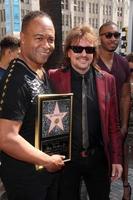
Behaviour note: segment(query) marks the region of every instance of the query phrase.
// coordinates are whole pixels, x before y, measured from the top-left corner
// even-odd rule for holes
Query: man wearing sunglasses
[[[118,28],[116,24],[115,23],[110,21],[102,25],[99,30],[100,45],[99,52],[99,57],[98,64],[101,68],[101,69],[106,71],[113,75],[115,75],[114,76],[116,80],[116,85],[118,101],[118,106],[120,117],[120,122],[122,138],[125,140],[127,133],[128,126],[128,122],[130,103],[130,87],[129,78],[130,74],[128,64],[125,58],[124,58],[116,53],[115,50],[117,49],[120,39],[120,33],[118,32]],[[125,146],[124,147],[124,154],[123,175],[122,177],[123,181],[123,185],[124,189],[123,200],[125,199],[127,200],[131,198],[126,198],[129,196],[130,190],[130,186],[128,183],[128,177],[125,169],[126,169],[127,162],[127,158]]]
[[[58,93],[66,93],[73,92],[74,94],[73,104],[72,147],[72,158],[70,162],[67,162],[61,174],[60,183],[59,200],[79,200],[81,178],[83,178],[87,188],[88,195],[90,200],[109,200],[110,180],[116,180],[121,177],[122,170],[121,161],[122,163],[121,146],[121,138],[118,120],[117,101],[115,90],[115,82],[114,77],[109,74],[98,69],[95,64],[97,53],[97,38],[93,30],[89,27],[84,26],[82,27],[76,27],[71,30],[66,39],[65,43],[63,67],[57,69],[49,70],[49,77],[54,91]],[[87,123],[86,129],[88,136],[86,140],[88,146],[85,147],[83,141],[84,136],[82,128],[86,119]],[[86,90],[86,98],[87,104],[84,109],[82,93],[84,89],[82,86],[85,81]]]

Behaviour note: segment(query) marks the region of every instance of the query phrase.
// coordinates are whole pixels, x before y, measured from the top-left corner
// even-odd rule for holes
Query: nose
[[[82,55],[86,55],[86,53],[85,49],[83,49],[82,54]]]
[[[113,40],[117,40],[116,36],[115,38],[113,34],[111,38]]]
[[[46,49],[46,47],[50,47],[50,45],[47,39],[44,39],[42,43],[42,44]]]

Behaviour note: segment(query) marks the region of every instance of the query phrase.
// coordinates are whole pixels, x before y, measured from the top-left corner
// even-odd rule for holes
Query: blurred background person
[[[9,65],[10,61],[17,57],[20,51],[20,40],[16,37],[8,35],[9,36],[6,36],[1,40],[0,45],[0,80],[7,69]]]
[[[105,23],[100,27],[99,32],[100,45],[99,50],[99,55],[98,64],[102,70],[104,70],[113,75],[114,75],[116,81],[116,85],[118,101],[118,105],[120,122],[121,132],[123,140],[123,149],[124,153],[123,160],[123,173],[122,177],[124,193],[123,196],[123,200],[125,199],[127,200],[127,193],[131,194],[130,193],[130,185],[128,184],[127,183],[124,172],[127,164],[127,154],[124,143],[128,132],[128,124],[130,105],[130,73],[128,63],[126,59],[116,53],[115,50],[117,49],[120,39],[120,33],[117,26],[114,22],[110,21]]]
[[[0,81],[1,79],[8,67],[10,62],[17,57],[20,51],[20,41],[17,37],[9,35],[7,36],[5,36],[0,42]],[[5,190],[2,182],[0,178],[0,200],[5,200],[7,199]]]
[[[128,133],[125,143],[125,153],[126,157],[125,158],[127,161],[125,166],[125,170],[123,171],[125,179],[125,188],[127,185],[127,190],[125,190],[125,197],[123,197],[123,200],[131,200],[131,187],[128,180],[128,157],[129,147],[133,145],[133,143],[132,138],[130,134],[133,134],[133,52],[129,54],[126,57],[127,60],[129,65],[130,73],[130,77],[131,93],[131,102],[130,113],[129,122]]]

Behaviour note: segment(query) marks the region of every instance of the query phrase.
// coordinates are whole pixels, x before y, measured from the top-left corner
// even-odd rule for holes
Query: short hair
[[[129,53],[126,57],[126,58],[128,62],[132,62],[133,64],[133,52]]]
[[[117,24],[112,21],[108,21],[106,22],[100,26],[99,31],[99,35],[104,27],[113,25],[117,27],[118,27]]]
[[[22,21],[22,24],[21,31],[24,32],[28,26],[30,22],[34,19],[38,17],[44,17],[44,16],[48,18],[52,21],[51,17],[45,12],[37,10],[38,11],[31,11],[25,15]]]
[[[1,51],[3,49],[9,48],[12,49],[18,48],[20,45],[20,40],[16,37],[9,35],[5,36],[0,42]]]
[[[77,26],[70,30],[70,32],[68,34],[64,43],[64,64],[67,66],[71,65],[70,64],[70,58],[68,56],[68,51],[71,45],[74,44],[78,43],[80,40],[81,39],[88,39],[86,40],[91,41],[93,42],[95,47],[97,48],[98,44],[98,39],[96,35],[96,34],[91,26]],[[97,50],[94,54],[93,63],[92,63],[93,65],[96,60],[97,56]]]
[[[5,52],[6,49],[11,49],[13,51],[20,47],[20,39],[14,36],[8,35],[4,37],[3,37],[1,41],[0,42],[0,56],[2,56]]]

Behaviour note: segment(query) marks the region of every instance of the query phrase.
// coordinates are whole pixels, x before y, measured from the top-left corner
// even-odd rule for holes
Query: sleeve
[[[0,118],[2,118],[12,120],[17,120],[22,121],[25,115],[26,111],[28,107],[28,102],[27,100],[28,98],[26,94],[26,89],[24,86],[24,84],[20,84],[18,81],[18,79],[16,80],[14,75],[13,79],[12,77],[8,83],[6,83],[6,80],[8,79],[5,79],[1,86],[0,99]]]
[[[122,139],[120,131],[120,126],[118,114],[117,98],[116,93],[115,80],[112,76],[111,79],[111,84],[110,82],[111,88],[111,97],[110,102],[109,119],[109,127],[110,143],[111,159],[111,163],[115,164],[122,163]]]
[[[125,82],[129,82],[130,76],[130,69],[128,63],[126,59],[124,59],[124,66],[123,64],[124,68],[124,69],[126,77]]]

